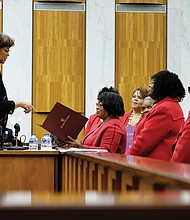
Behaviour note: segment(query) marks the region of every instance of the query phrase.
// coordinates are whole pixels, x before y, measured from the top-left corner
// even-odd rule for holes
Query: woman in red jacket
[[[91,115],[90,116],[85,129],[84,136],[85,136],[90,132],[96,128],[102,123],[102,119],[98,117],[96,113]],[[118,90],[115,88],[111,86],[112,87],[107,88],[109,87],[103,87],[99,92],[97,98],[98,101],[99,99],[99,97],[102,93],[107,92],[114,92],[119,94]]]
[[[136,128],[136,124],[143,118],[144,114],[143,112],[142,114],[143,107],[143,103],[146,96],[147,98],[148,93],[147,89],[140,87],[136,89],[135,89],[133,93],[132,92],[131,105],[132,109],[131,111],[126,113],[120,118],[123,123],[126,127],[127,136],[126,151],[127,151],[130,146],[131,146],[134,134],[135,128]]]
[[[141,156],[169,161],[172,156],[172,145],[174,142],[180,129],[180,128],[184,121],[184,115],[179,103],[185,96],[185,90],[180,80],[176,74],[168,71],[160,71],[151,77],[152,82],[149,88],[149,95],[154,99],[156,103],[154,107],[148,112],[138,124],[135,131],[133,142],[127,153],[129,155],[134,155]]]
[[[189,110],[189,114],[187,119],[181,128],[176,141],[173,145],[173,149],[174,151],[172,157],[170,161],[173,162],[179,162],[186,163],[190,163],[190,112]]]
[[[172,150],[173,148],[173,153],[172,157],[170,161],[172,162],[176,162],[189,163],[190,165],[190,110],[187,119],[182,126],[175,142],[173,145]],[[188,90],[189,94],[190,94],[190,90],[189,92]],[[189,88],[187,89],[189,90]]]
[[[135,126],[143,116],[142,112],[143,108],[143,102],[145,98],[146,97],[148,96],[148,92],[147,89],[140,87],[136,89],[135,89],[133,93],[132,92],[131,105],[132,109],[131,111],[124,114],[121,118],[122,122],[127,126]]]
[[[67,137],[72,141],[68,141],[67,144],[72,147],[76,147],[90,149],[105,149],[113,153],[119,153],[123,154],[125,153],[126,143],[126,132],[125,127],[119,117],[123,115],[124,113],[124,105],[122,97],[117,93],[115,92],[105,92],[101,94],[100,94],[98,98],[98,102],[96,104],[96,115],[103,121],[96,128],[87,134],[81,142],[77,141],[79,140],[75,140],[71,137]]]

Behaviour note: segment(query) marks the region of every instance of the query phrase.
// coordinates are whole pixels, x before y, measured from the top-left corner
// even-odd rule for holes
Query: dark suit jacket
[[[15,104],[14,101],[9,101],[7,97],[7,93],[5,88],[4,85],[2,78],[2,76],[0,73],[0,125],[2,126],[3,130],[3,132],[5,128],[7,123],[8,115],[8,114],[12,114],[13,113],[15,108]]]

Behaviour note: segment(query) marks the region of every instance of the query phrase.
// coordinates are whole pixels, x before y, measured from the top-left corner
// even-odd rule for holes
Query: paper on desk
[[[69,152],[109,152],[105,149],[89,149],[77,148],[71,147],[73,148],[64,149],[66,148],[58,148],[58,151],[62,152],[60,153]]]

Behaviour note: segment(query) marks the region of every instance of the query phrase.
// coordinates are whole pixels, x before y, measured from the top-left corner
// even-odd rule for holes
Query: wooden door
[[[117,4],[116,7],[116,86],[120,92],[124,100],[125,104],[125,111],[131,111],[131,96],[133,91],[138,87],[148,87],[151,75],[161,70],[166,69],[166,5],[160,5],[146,4],[145,6],[137,4]]]
[[[37,134],[38,138],[41,138],[46,131],[41,128],[38,124],[42,124],[45,118],[57,101],[76,111],[84,113],[84,95],[85,73],[85,61],[84,57],[85,53],[85,4],[63,3],[45,3],[37,2],[34,3],[33,26],[33,84],[32,88],[33,100],[33,104],[38,112],[33,113],[32,132]]]

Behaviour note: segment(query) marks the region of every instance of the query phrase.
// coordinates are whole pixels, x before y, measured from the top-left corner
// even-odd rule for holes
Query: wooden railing
[[[190,189],[190,166],[185,164],[174,163],[146,158],[129,156],[119,154],[105,153],[67,153],[62,156],[62,192],[69,193],[77,192],[78,193],[88,190],[96,190],[99,192],[124,192],[132,190],[140,191],[153,190],[180,189]]]
[[[1,178],[0,183],[0,192],[16,190],[45,191],[52,192],[75,193],[81,193],[90,190],[90,191],[95,190],[98,192],[120,192],[125,193],[131,191],[137,191],[141,192],[163,190],[173,190],[190,189],[190,165],[179,163],[172,163],[165,161],[146,158],[109,153],[66,153],[62,154],[57,151],[0,151],[0,174]]]

